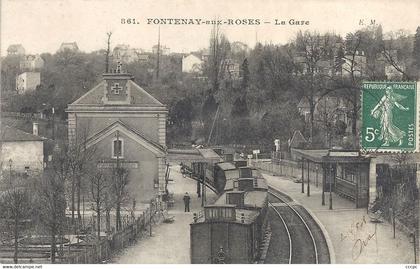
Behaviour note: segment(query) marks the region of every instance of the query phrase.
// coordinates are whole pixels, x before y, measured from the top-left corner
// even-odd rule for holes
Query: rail
[[[288,227],[284,219],[281,215],[279,211],[269,202],[270,207],[275,211],[277,215],[281,220],[286,230],[289,242],[289,264],[293,263],[292,262],[292,244],[291,235]]]
[[[319,263],[318,258],[318,252],[315,240],[313,235],[308,225],[301,215],[298,213],[296,209],[295,209],[287,202],[278,195],[274,193],[269,189],[268,192],[275,197],[281,201],[291,209],[297,215],[304,225],[310,236],[313,244],[314,245],[315,257],[315,263],[317,264]]]

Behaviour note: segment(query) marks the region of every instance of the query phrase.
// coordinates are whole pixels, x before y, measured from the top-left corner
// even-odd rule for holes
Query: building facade
[[[16,89],[19,94],[26,93],[24,92],[36,90],[35,89],[41,84],[41,77],[40,72],[25,72],[17,76],[16,81]]]
[[[78,46],[76,42],[64,42],[60,45],[60,49],[59,47],[58,52],[62,52],[66,50],[77,51],[79,50]]]
[[[193,54],[191,54],[182,58],[182,72],[187,73],[202,73],[202,66],[203,62],[200,58]]]
[[[142,51],[138,49],[131,48],[129,45],[123,44],[118,44],[113,50],[113,60],[117,62],[127,63],[131,63],[136,61],[139,60],[139,56]]]
[[[116,71],[102,75],[104,80],[73,103],[68,105],[68,134],[70,143],[76,143],[79,137],[84,136],[87,148],[94,147],[95,154],[94,158],[98,168],[105,169],[114,168],[118,166],[125,168],[128,172],[129,181],[127,189],[131,198],[141,202],[146,202],[157,195],[163,195],[165,191],[166,145],[166,128],[167,108],[138,85],[134,83],[130,74],[121,72],[119,66]]]
[[[2,126],[1,131],[1,149],[0,160],[2,175],[7,175],[10,173],[14,174],[19,173],[17,174],[36,172],[42,172],[44,165],[44,139],[36,135],[25,132],[9,126]]]

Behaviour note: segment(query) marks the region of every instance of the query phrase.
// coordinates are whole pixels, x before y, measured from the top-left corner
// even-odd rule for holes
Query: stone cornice
[[[149,106],[151,107],[144,106],[140,107],[126,106],[102,106],[82,105],[69,105],[67,109],[65,111],[68,113],[76,112],[103,113],[115,112],[118,113],[140,113],[138,112],[145,113],[168,113],[168,109],[164,106]]]

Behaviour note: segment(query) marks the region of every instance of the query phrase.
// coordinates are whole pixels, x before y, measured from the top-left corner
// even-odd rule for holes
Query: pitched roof
[[[88,138],[87,143],[87,147],[93,146],[111,133],[117,130],[132,138],[140,144],[151,151],[159,155],[164,154],[166,152],[164,147],[158,143],[154,141],[139,131],[131,127],[122,121],[118,120],[95,134]]]
[[[130,90],[131,100],[129,106],[136,106],[149,107],[147,106],[156,107],[165,107],[164,105],[146,91],[141,87],[132,81],[133,80],[127,79],[127,86]],[[104,104],[103,102],[104,92],[106,92],[107,83],[105,79],[97,85],[71,104],[69,104],[69,107],[83,105],[81,106],[89,105],[98,106],[103,106]],[[121,74],[124,75],[130,75],[128,74]]]
[[[9,126],[3,126],[1,129],[0,136],[1,134],[0,140],[4,142],[29,141],[43,141],[43,138],[40,137],[23,131]]]
[[[299,130],[298,130],[296,131],[295,131],[292,137],[289,142],[289,146],[292,148],[298,147],[302,147],[302,143],[303,144],[307,143],[307,141]]]

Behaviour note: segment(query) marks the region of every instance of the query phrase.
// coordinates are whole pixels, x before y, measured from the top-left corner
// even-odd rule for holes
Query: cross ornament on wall
[[[111,89],[113,93],[114,94],[118,95],[120,94],[120,90],[124,89],[118,84],[120,83],[114,83],[112,87],[111,88]]]

